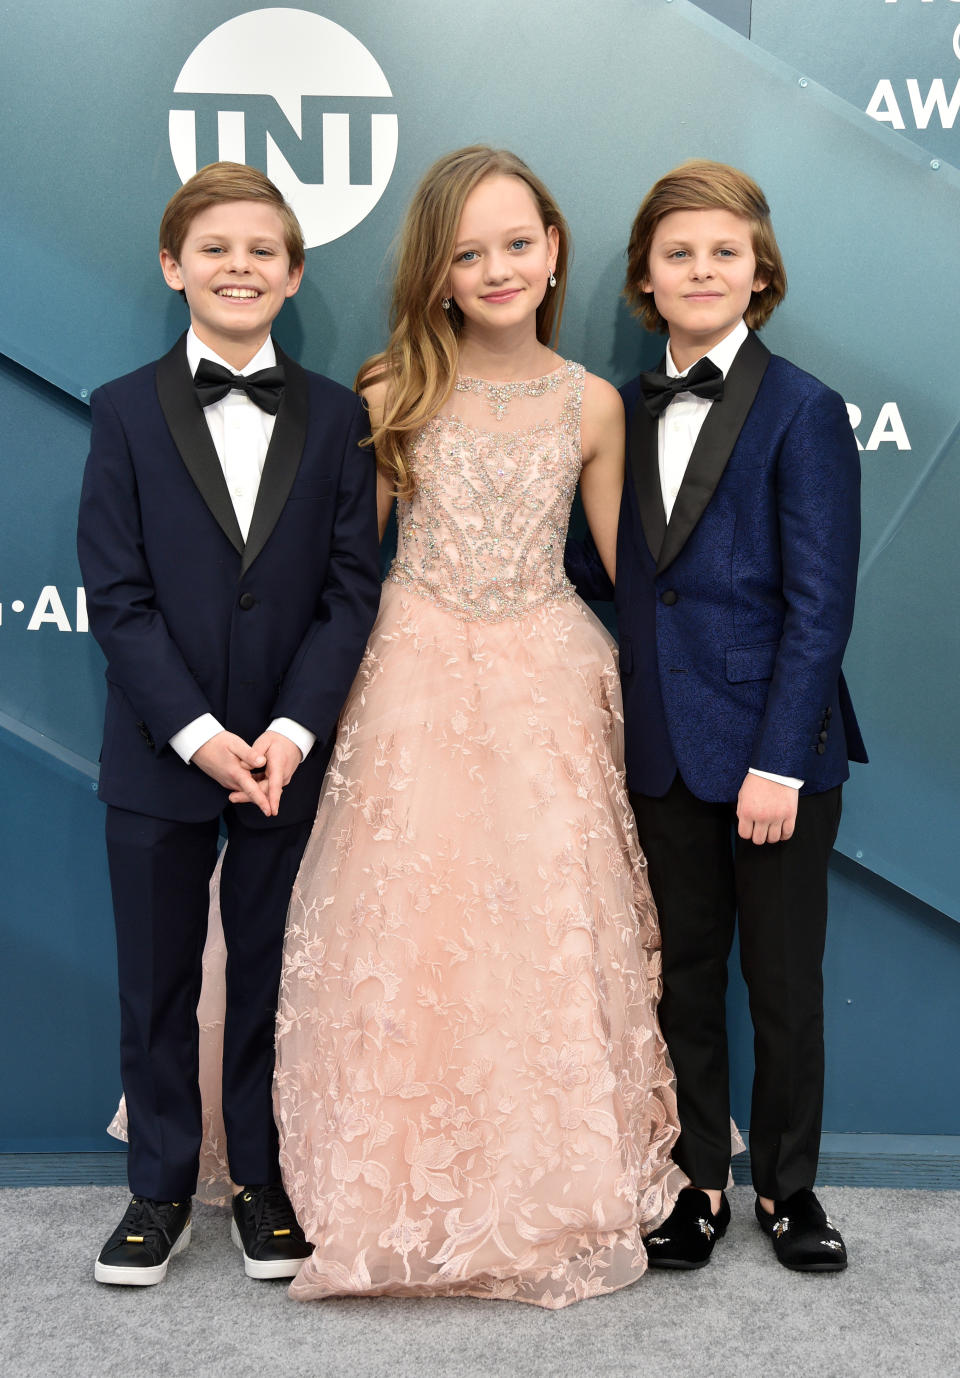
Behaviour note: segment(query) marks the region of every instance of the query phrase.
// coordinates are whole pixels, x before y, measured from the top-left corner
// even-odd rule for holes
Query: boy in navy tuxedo
[[[814,1195],[823,1097],[822,959],[827,909],[827,873],[850,759],[867,759],[840,667],[852,620],[859,544],[859,458],[842,399],[814,378],[768,352],[755,335],[785,294],[787,280],[762,191],[748,176],[725,165],[697,159],[658,180],[642,203],[631,231],[625,294],[646,327],[670,333],[661,366],[622,388],[628,427],[628,462],[618,536],[616,599],[624,696],[628,785],[662,926],[663,987],[659,1018],[675,1066],[681,1131],[673,1156],[692,1181],[663,1226],[645,1241],[651,1266],[691,1269],[706,1264],[731,1215],[722,1189],[729,1175],[730,1143],[725,991],[735,919],[755,1033],[755,1069],[749,1140],[758,1220],[784,1266],[807,1271],[836,1271],[846,1266],[845,1246]],[[567,567],[585,597],[611,596],[589,548],[570,547]]]
[[[271,322],[302,281],[305,248],[297,219],[274,185],[254,168],[223,162],[201,169],[169,201],[160,227],[160,260],[167,285],[186,296],[191,327],[164,358],[100,388],[91,398],[92,434],[79,515],[78,547],[93,633],[107,656],[107,701],[99,792],[107,807],[106,835],[118,941],[122,1077],[128,1112],[130,1205],[96,1261],[97,1281],[145,1286],[163,1280],[169,1259],[188,1245],[201,1138],[197,1009],[211,874],[222,816],[229,838],[221,880],[221,907],[228,954],[222,1090],[230,1174],[243,1188],[233,1200],[233,1231],[249,1277],[293,1276],[310,1251],[280,1183],[272,1099],[274,1023],[287,904],[315,811],[337,715],[359,663],[380,600],[374,462],[359,445],[369,431],[361,404],[349,390],[301,368],[270,339]]]

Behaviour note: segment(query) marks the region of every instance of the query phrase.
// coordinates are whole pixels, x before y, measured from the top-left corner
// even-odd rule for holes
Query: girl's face
[[[508,175],[493,175],[480,182],[466,199],[457,232],[447,294],[453,297],[462,313],[466,327],[499,330],[535,322],[536,311],[548,289],[548,280],[556,265],[560,237],[556,227],[545,228],[532,193],[523,179]]]

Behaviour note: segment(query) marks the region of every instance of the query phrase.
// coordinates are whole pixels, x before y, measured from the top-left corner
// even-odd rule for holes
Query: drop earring
[[[441,303],[443,311],[449,311],[451,306],[451,300],[447,297],[443,297]]]
[[[553,270],[551,270],[548,281],[549,287],[552,288],[556,287],[557,281],[555,274]]]

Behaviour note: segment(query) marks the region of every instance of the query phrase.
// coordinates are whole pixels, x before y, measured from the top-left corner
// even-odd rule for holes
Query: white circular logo
[[[186,60],[175,85],[175,95],[200,98],[169,110],[170,148],[179,177],[185,182],[201,165],[220,159],[260,166],[292,206],[302,226],[307,248],[325,244],[349,232],[369,214],[384,192],[394,169],[398,144],[398,115],[383,108],[393,96],[386,77],[371,53],[349,31],[322,16],[293,8],[257,9],[226,21],[203,39]]]

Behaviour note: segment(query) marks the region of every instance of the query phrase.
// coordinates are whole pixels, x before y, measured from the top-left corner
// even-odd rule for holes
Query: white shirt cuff
[[[193,756],[205,743],[224,729],[217,719],[212,714],[206,713],[191,722],[170,737],[169,744],[185,763],[190,764]]]
[[[785,776],[752,768],[749,768],[748,773],[752,774],[779,784],[781,784],[798,790],[803,787],[804,781],[800,779]]]
[[[285,736],[297,746],[301,753],[302,760],[306,758],[316,741],[316,735],[298,723],[290,719],[281,717],[271,721],[268,729]]]

